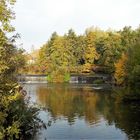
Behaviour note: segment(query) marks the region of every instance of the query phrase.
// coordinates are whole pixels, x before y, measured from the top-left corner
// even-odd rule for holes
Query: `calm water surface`
[[[136,105],[131,104],[123,105],[117,103],[112,97],[112,90],[97,90],[93,89],[93,84],[27,84],[23,86],[27,90],[28,94],[31,98],[32,102],[35,102],[40,105],[44,107],[44,111],[40,111],[40,116],[42,120],[48,124],[48,129],[42,129],[39,134],[35,138],[35,140],[77,140],[123,140],[132,139],[140,140],[140,107]]]

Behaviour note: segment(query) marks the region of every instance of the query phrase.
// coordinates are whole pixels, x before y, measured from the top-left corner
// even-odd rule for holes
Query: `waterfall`
[[[37,75],[39,76],[35,75],[21,75],[23,76],[18,76],[18,81],[22,83],[47,83],[47,76],[41,76]]]
[[[78,76],[73,76],[71,77],[69,82],[72,83],[78,83]]]

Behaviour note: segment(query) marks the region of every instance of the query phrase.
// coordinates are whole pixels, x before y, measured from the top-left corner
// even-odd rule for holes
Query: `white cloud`
[[[69,28],[73,28],[77,33],[83,33],[85,29],[90,26],[98,26],[101,28],[106,29],[108,28],[119,29],[125,26],[125,25],[129,25],[135,28],[139,25],[140,21],[140,0],[18,0],[16,6],[15,10],[17,17],[14,23],[18,32],[22,35],[22,40],[25,45],[23,46],[28,50],[30,50],[30,46],[34,45],[40,47],[41,44],[48,40],[48,39],[54,30],[61,34],[66,33]]]

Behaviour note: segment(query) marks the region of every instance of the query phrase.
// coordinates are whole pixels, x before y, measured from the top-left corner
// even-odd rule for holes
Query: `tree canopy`
[[[25,102],[24,98],[21,93],[21,88],[17,81],[15,74],[17,75],[20,68],[24,66],[25,62],[24,55],[24,50],[22,49],[18,49],[13,43],[14,40],[15,42],[16,35],[13,35],[12,39],[7,37],[7,33],[14,31],[14,28],[10,25],[11,20],[15,17],[13,12],[12,11],[12,6],[14,5],[15,1],[16,0],[0,0],[0,140],[8,139],[9,140],[17,139],[21,138],[29,132],[26,131],[32,130],[37,128],[38,124],[37,118],[37,114],[38,110],[34,107],[28,106],[30,105],[26,102]]]
[[[98,28],[87,28],[83,35],[77,35],[73,29],[68,30],[68,32],[62,36],[61,36],[54,32],[48,41],[43,45],[39,51],[39,56],[35,64],[39,66],[38,72],[44,73],[50,76],[52,72],[55,76],[58,75],[63,75],[63,77],[67,73],[71,74],[74,73],[89,73],[93,72],[96,67],[100,67],[103,73],[109,73],[115,78],[116,82],[120,77],[116,77],[121,75],[121,79],[119,84],[123,83],[127,82],[129,83],[132,79],[131,75],[136,74],[139,68],[135,68],[134,68],[137,62],[139,66],[139,52],[138,54],[139,47],[139,43],[140,31],[139,27],[134,30],[129,26],[122,29],[118,31],[112,30],[107,30],[105,31]],[[126,72],[122,76],[121,72]],[[134,74],[130,74],[132,70]],[[125,78],[125,82],[121,80]],[[132,69],[136,69],[134,71]],[[126,58],[125,60],[124,55]]]

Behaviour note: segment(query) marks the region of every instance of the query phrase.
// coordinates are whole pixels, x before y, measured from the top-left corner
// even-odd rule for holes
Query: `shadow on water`
[[[32,101],[33,100],[44,107],[46,109],[40,112],[40,115],[43,120],[49,123],[49,126],[47,130],[43,130],[38,134],[37,139],[46,139],[44,138],[51,139],[98,139],[102,140],[107,139],[115,139],[119,140],[124,139],[129,139],[140,140],[140,118],[139,120],[140,112],[140,106],[137,104],[125,104],[117,103],[113,96],[113,90],[97,90],[93,89],[94,85],[90,84],[28,84],[24,86],[31,97]],[[52,120],[49,122],[47,121]]]

